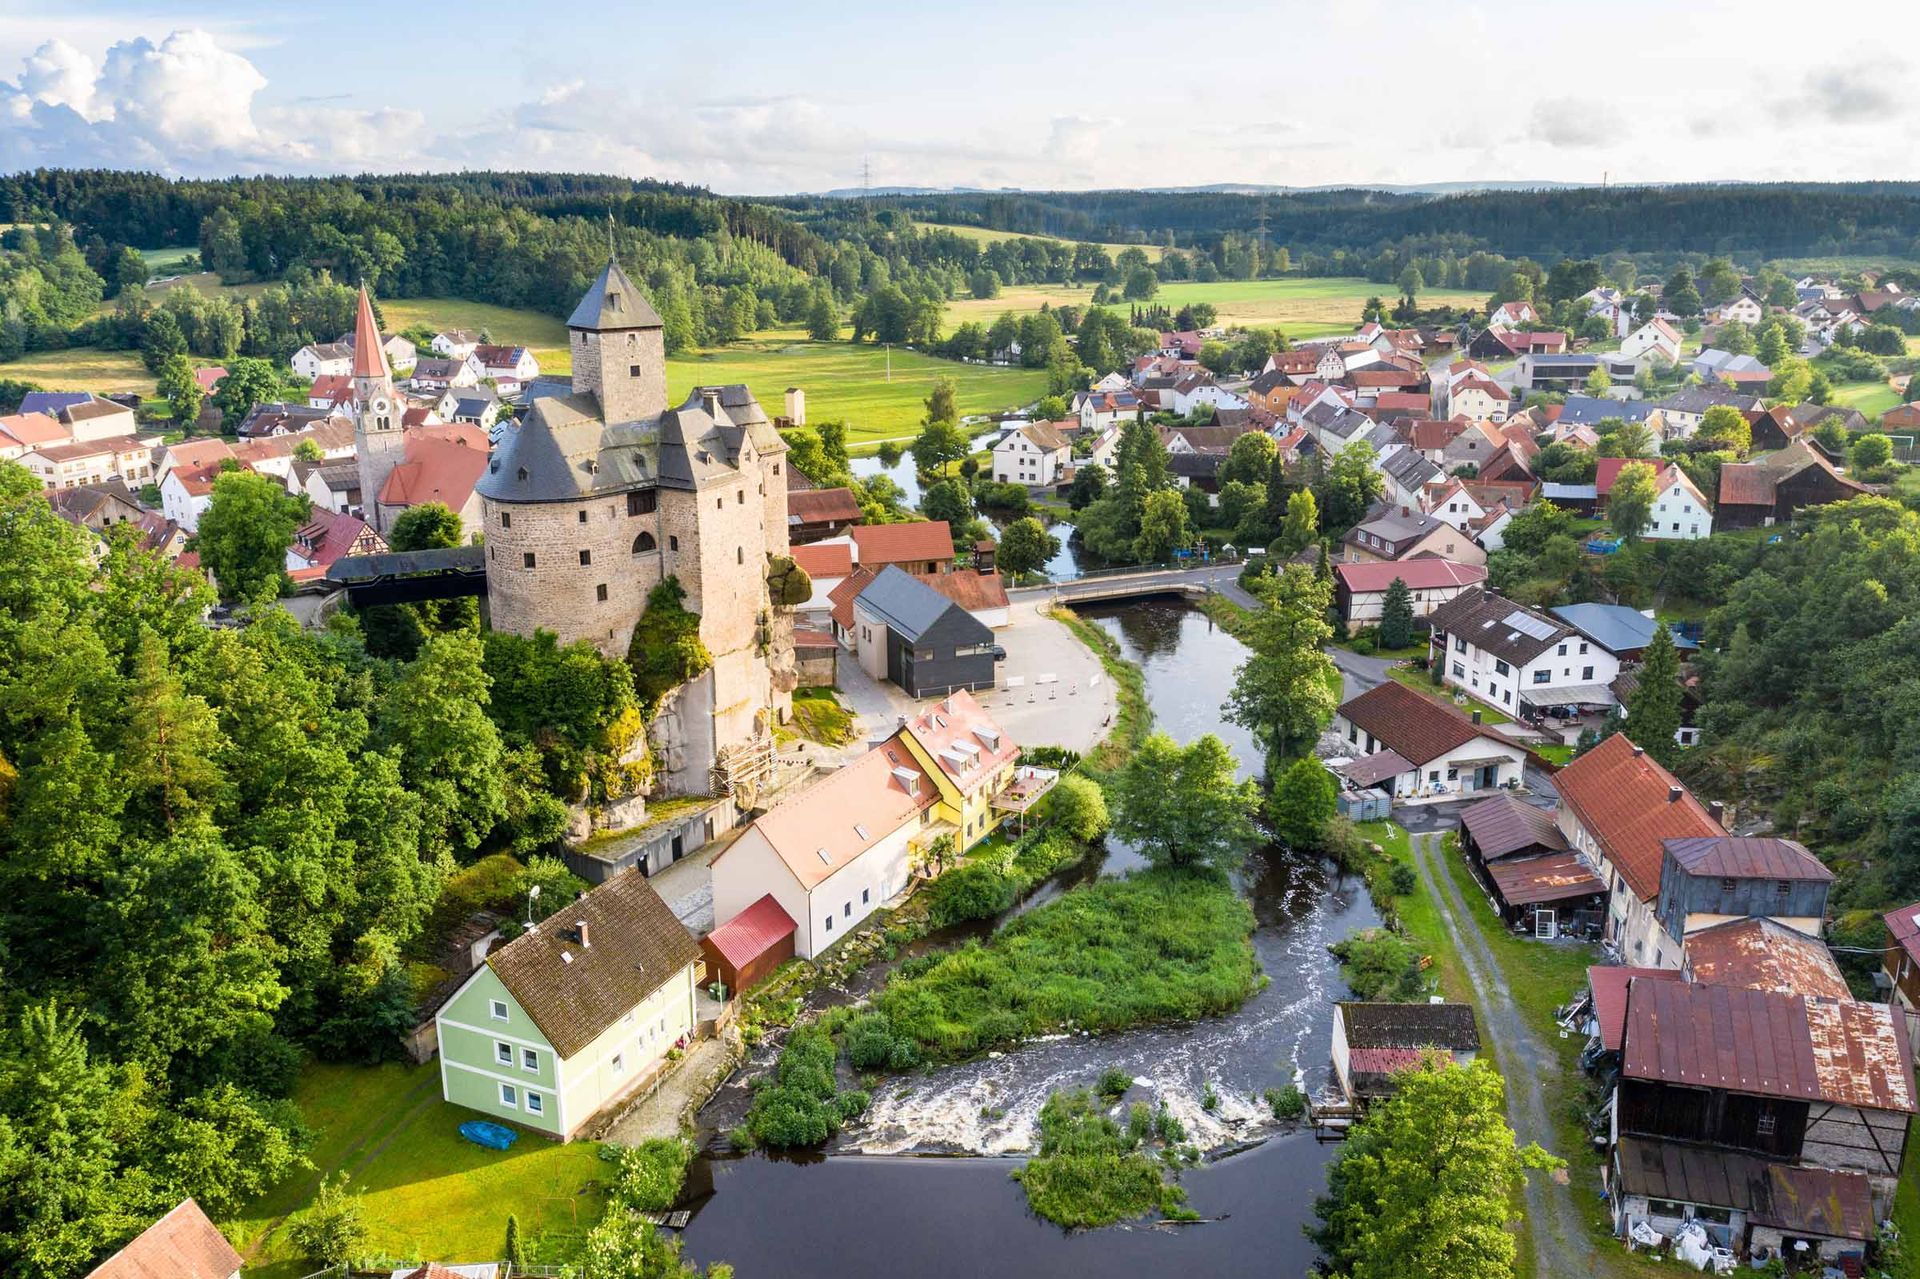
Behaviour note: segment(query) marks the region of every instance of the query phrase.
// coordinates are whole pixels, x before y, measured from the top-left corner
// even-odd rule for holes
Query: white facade
[[[1669,937],[1658,921],[1655,901],[1643,901],[1603,851],[1596,839],[1564,802],[1557,807],[1556,824],[1569,843],[1606,887],[1608,900],[1604,935],[1618,944],[1625,964],[1676,969],[1682,966],[1683,948]]]
[[[1526,756],[1522,747],[1478,735],[1380,785],[1396,798],[1423,798],[1490,791],[1522,777]],[[1365,730],[1336,713],[1331,729],[1359,755],[1370,755],[1387,747]]]
[[[1021,428],[1011,432],[993,448],[993,471],[995,481],[1016,483],[1030,487],[1051,487],[1059,481],[1062,473],[1070,465],[1071,449],[1065,443],[1051,447],[1037,440],[1029,430]]]
[[[478,337],[470,332],[460,331],[458,332],[443,332],[435,335],[430,344],[430,348],[438,358],[465,359],[471,355],[478,345]]]
[[[1620,659],[1577,633],[1566,636],[1529,662],[1518,666],[1474,644],[1467,635],[1449,632],[1443,682],[1467,691],[1511,715],[1519,715],[1519,703],[1527,693],[1549,693],[1564,689],[1609,686],[1620,672]]]
[[[295,352],[290,361],[293,372],[309,382],[323,376],[346,376],[351,373],[352,361],[350,354],[331,358],[324,358],[315,346],[308,345]]]
[[[1643,357],[1664,356],[1669,362],[1677,364],[1680,354],[1680,341],[1668,326],[1649,321],[1622,339],[1619,354],[1622,359],[1638,361]]]
[[[1463,487],[1456,484],[1437,496],[1428,513],[1464,533],[1485,516],[1485,510]]]
[[[178,472],[169,471],[160,484],[163,514],[189,533],[196,532],[199,518],[211,504],[211,493],[194,494],[182,482]]]
[[[1709,536],[1711,532],[1712,514],[1705,502],[1691,484],[1682,477],[1676,468],[1667,484],[1657,495],[1643,536],[1651,540],[1695,540]]]
[[[1183,390],[1177,387],[1164,392],[1162,398],[1163,406],[1169,411],[1182,416],[1192,413],[1194,409],[1202,405],[1228,409],[1243,409],[1249,407],[1248,402],[1240,396],[1213,383],[1205,383]]]
[[[927,808],[810,889],[801,884],[757,827],[751,827],[712,864],[714,918],[727,921],[770,892],[796,923],[795,956],[810,959],[860,925],[875,910],[907,887],[911,879],[909,844],[933,810]]]

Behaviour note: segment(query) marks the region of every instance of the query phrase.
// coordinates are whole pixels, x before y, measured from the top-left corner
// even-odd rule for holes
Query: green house
[[[699,951],[695,941],[643,876],[629,871],[599,885],[545,922],[491,954],[436,1015],[444,1099],[492,1118],[569,1140],[598,1112],[625,1097],[664,1069],[668,1050],[692,1037],[696,1025],[695,992]]]

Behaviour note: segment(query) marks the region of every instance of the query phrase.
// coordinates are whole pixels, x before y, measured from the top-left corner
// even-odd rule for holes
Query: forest
[[[557,860],[538,856],[567,825],[569,805],[627,793],[644,781],[645,763],[621,762],[644,723],[634,672],[587,647],[480,631],[469,600],[434,606],[404,627],[343,616],[316,633],[269,606],[244,627],[208,627],[206,579],[114,536],[96,564],[93,535],[54,515],[36,477],[13,462],[0,462],[0,1162],[0,1274],[81,1274],[189,1194],[220,1218],[298,1168],[309,1138],[288,1098],[303,1056],[367,1062],[393,1055],[435,970],[440,937],[482,903],[519,900],[538,881],[558,909],[579,885]],[[219,523],[228,494],[219,488],[206,518]]]

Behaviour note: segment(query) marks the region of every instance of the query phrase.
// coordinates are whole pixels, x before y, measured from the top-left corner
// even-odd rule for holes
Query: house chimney
[[[1637,759],[1644,757],[1645,751],[1643,747],[1635,745],[1632,749],[1632,756]]]
[[[1410,516],[1410,510],[1408,506],[1403,504],[1399,507],[1400,514],[1403,518]]]
[[[575,921],[579,944],[583,948],[590,948],[589,928],[588,921],[583,919]]]
[[[1677,784],[1669,787],[1668,799],[1670,803],[1679,801],[1684,792],[1684,788]]]
[[[1724,828],[1726,823],[1727,810],[1724,802],[1715,800],[1709,803],[1708,807],[1710,815],[1715,822]]]
[[[1482,711],[1478,709],[1473,709],[1470,713],[1471,722],[1477,726],[1482,723]]]
[[[704,410],[711,416],[718,416],[720,397],[720,388],[715,385],[699,388]]]

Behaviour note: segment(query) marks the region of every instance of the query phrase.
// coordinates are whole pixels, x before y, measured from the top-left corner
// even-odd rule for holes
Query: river
[[[691,1257],[734,1262],[742,1276],[807,1276],[1109,1273],[1302,1274],[1313,1254],[1302,1234],[1332,1150],[1304,1134],[1279,1132],[1260,1094],[1296,1080],[1311,1091],[1327,1085],[1330,1003],[1343,989],[1326,945],[1356,927],[1377,922],[1363,884],[1322,864],[1267,850],[1250,859],[1243,879],[1258,920],[1252,942],[1271,983],[1232,1014],[1191,1024],[1145,1028],[1102,1037],[1067,1037],[905,1079],[876,1090],[868,1115],[837,1138],[827,1156],[798,1161],[715,1153],[698,1161],[692,1184],[700,1205],[684,1236]],[[1039,1108],[1054,1089],[1087,1086],[1112,1065],[1136,1077],[1135,1096],[1163,1102],[1182,1119],[1196,1144],[1213,1151],[1260,1143],[1183,1175],[1193,1209],[1218,1222],[1178,1228],[1121,1228],[1069,1234],[1031,1216],[1005,1158],[938,1158],[938,1154],[1005,1156],[1030,1147]],[[1248,775],[1260,758],[1249,734],[1220,720],[1219,711],[1245,649],[1201,614],[1181,604],[1145,602],[1088,612],[1141,668],[1158,728],[1185,742],[1211,731],[1229,743]],[[1123,874],[1141,863],[1132,850],[1116,844],[1072,877]],[[737,1077],[701,1118],[722,1129],[745,1101],[745,1084]],[[1218,1101],[1210,1110],[1201,1101],[1210,1086]]]

